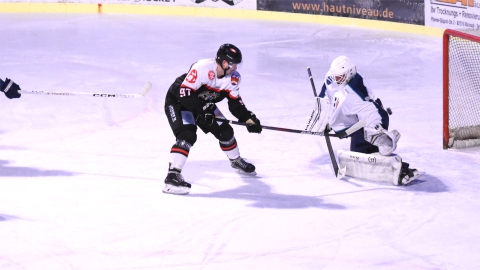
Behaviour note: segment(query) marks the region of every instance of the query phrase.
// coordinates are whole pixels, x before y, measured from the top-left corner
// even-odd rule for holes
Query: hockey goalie
[[[376,99],[364,78],[357,72],[355,64],[346,56],[340,56],[332,61],[330,69],[326,75],[321,89],[316,101],[316,105],[305,130],[318,132],[323,131],[328,132],[332,130],[338,134],[346,130],[361,121],[365,126],[347,136],[351,138],[350,151],[338,150],[337,155],[341,173],[339,177],[344,175],[373,181],[390,182],[394,185],[407,185],[424,173],[409,167],[408,163],[402,161],[401,157],[393,153],[400,138],[400,133],[396,130],[389,131],[389,113],[384,109],[380,99]]]

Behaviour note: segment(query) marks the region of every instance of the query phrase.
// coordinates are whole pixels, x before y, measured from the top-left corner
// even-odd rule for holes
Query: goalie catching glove
[[[0,82],[0,89],[6,96],[6,97],[10,99],[15,98],[20,98],[21,94],[21,90],[19,86],[19,85],[12,81],[8,78],[7,77],[4,83],[1,79]]]
[[[387,156],[391,154],[395,151],[398,141],[401,135],[397,130],[388,131],[384,129],[381,125],[377,124],[373,128],[365,127],[364,132],[365,140],[378,147],[381,155]]]

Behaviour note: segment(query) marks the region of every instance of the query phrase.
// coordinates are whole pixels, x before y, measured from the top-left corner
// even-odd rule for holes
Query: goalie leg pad
[[[402,160],[400,156],[394,154],[389,156],[385,156],[378,153],[366,154],[351,151],[337,150],[337,154],[340,168],[346,169],[345,175],[355,178],[359,178],[373,181],[386,182],[398,185],[402,164]]]

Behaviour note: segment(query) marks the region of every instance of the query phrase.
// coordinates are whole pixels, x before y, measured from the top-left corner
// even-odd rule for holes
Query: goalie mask
[[[330,82],[335,82],[338,86],[342,86],[347,84],[357,73],[355,64],[346,56],[340,56],[333,60],[329,72],[329,78],[328,78]]]

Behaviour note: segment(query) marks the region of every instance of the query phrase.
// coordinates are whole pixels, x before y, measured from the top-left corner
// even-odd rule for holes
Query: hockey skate
[[[191,187],[191,184],[185,181],[183,177],[180,172],[180,171],[174,169],[169,171],[165,180],[166,185],[162,192],[170,194],[183,195],[188,194]]]
[[[246,160],[238,156],[238,158],[230,160],[232,168],[234,168],[237,173],[241,174],[252,175],[256,175],[255,168],[256,167],[252,164],[245,161]]]
[[[421,172],[416,169],[410,168],[409,169],[409,164],[405,162],[402,162],[401,172],[400,173],[398,181],[398,185],[406,185],[410,183],[419,177],[425,173],[423,172]]]

